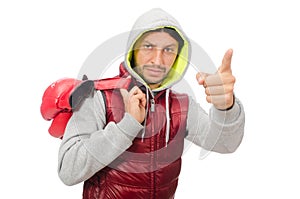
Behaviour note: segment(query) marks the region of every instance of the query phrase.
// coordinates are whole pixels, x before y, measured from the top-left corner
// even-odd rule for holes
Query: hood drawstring
[[[169,139],[170,139],[170,121],[169,104],[169,97],[170,89],[166,89],[165,103],[166,107],[166,113],[165,111],[166,117],[166,134],[165,143],[165,147],[167,147]],[[146,117],[147,119],[147,115],[149,110],[148,103],[149,105],[149,93],[147,88],[146,93]],[[143,134],[142,132],[142,137],[141,141],[143,142],[144,141],[144,137],[146,132],[146,118],[145,120],[144,123]]]
[[[170,120],[169,105],[169,94],[170,90],[168,89],[166,89],[166,94],[165,98],[166,102],[165,101],[166,109],[166,136],[165,143],[166,143],[165,147],[167,147],[169,139],[170,139]]]
[[[148,109],[149,99],[149,93],[147,87],[146,89],[146,108],[145,112],[146,110],[146,114],[145,118],[143,131],[142,136],[142,141],[141,139],[142,143],[144,141],[144,137],[146,132],[146,124],[147,118],[146,120],[148,113],[148,111],[149,107]]]

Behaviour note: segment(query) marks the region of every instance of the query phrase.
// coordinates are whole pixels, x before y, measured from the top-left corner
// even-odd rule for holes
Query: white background
[[[1,99],[1,142],[0,146],[1,198],[64,198],[81,199],[82,184],[70,187],[64,185],[57,176],[57,156],[60,140],[51,137],[47,132],[50,123],[42,119],[39,110],[44,89],[55,80],[64,77],[75,77],[86,58],[98,45],[115,35],[129,30],[138,16],[154,7],[161,7],[175,17],[181,24],[188,36],[204,48],[214,62],[219,65],[225,51],[229,48],[234,48],[232,69],[237,79],[235,93],[243,102],[246,113],[246,123],[244,139],[239,149],[233,154],[224,155],[213,153],[200,161],[199,157],[200,149],[192,145],[183,156],[182,171],[176,196],[177,199],[196,198],[229,198],[233,199],[248,198],[300,198],[299,186],[300,182],[299,139],[299,83],[298,73],[300,65],[299,56],[300,52],[299,5],[296,0],[268,1],[258,0],[246,1],[230,0],[192,1],[164,1],[160,0],[144,1],[49,1],[20,1],[13,0],[0,2],[0,33]],[[199,89],[199,96],[203,96],[203,90]],[[187,77],[192,81],[194,77]]]

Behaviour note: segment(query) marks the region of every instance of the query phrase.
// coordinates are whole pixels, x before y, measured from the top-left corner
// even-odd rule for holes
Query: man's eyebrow
[[[140,43],[144,43],[153,44],[152,42],[145,40]]]
[[[170,44],[165,46],[166,47],[176,47],[176,44],[174,43]]]
[[[144,43],[149,44],[150,44],[154,46],[158,46],[156,45],[151,42],[147,40],[145,40],[140,43],[142,44],[146,44]],[[176,43],[173,43],[169,44],[163,47],[176,47]]]

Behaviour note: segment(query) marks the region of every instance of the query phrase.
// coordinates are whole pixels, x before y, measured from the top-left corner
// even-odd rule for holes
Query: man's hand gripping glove
[[[65,78],[58,80],[50,85],[45,91],[42,98],[42,103],[40,109],[40,111],[44,119],[49,121],[53,120],[48,130],[51,135],[58,138],[62,138],[68,121],[72,115],[73,111],[80,107],[81,104],[84,100],[86,98],[92,94],[94,90],[94,81],[90,80],[79,80],[71,78]]]

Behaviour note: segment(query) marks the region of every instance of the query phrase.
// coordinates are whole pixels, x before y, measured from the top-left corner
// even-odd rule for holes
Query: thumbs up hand
[[[223,58],[221,66],[220,66],[215,74],[210,74],[199,72],[196,76],[199,85],[203,85],[205,89],[206,97],[206,99],[208,103],[212,103],[215,107],[216,108],[221,110],[225,110],[229,108],[233,105],[234,101],[233,91],[234,89],[235,78],[232,74],[231,67],[231,62],[233,51],[232,49],[228,49]]]

